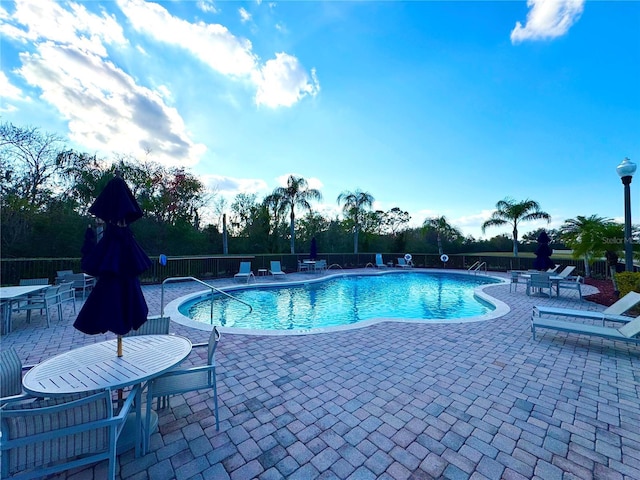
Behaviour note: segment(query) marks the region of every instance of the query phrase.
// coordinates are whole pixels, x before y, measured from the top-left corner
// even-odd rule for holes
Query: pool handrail
[[[214,290],[216,292],[226,296],[231,299],[235,300],[249,307],[250,313],[253,311],[253,307],[248,303],[224,291],[201,280],[194,277],[170,277],[165,279],[162,283],[161,292],[161,310],[160,317],[164,316],[164,287],[165,283],[172,283],[180,281],[194,281],[203,285],[210,289],[213,294]],[[211,317],[213,320],[213,302],[211,302]]]

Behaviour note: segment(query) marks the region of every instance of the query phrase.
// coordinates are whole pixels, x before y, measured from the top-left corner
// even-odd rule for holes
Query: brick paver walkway
[[[400,479],[500,479],[639,479],[640,471],[640,347],[607,340],[540,330],[537,342],[530,337],[530,315],[534,303],[599,310],[599,306],[578,300],[571,292],[558,299],[528,298],[522,286],[512,294],[507,284],[487,287],[484,291],[510,305],[511,311],[499,319],[473,323],[383,323],[355,330],[303,336],[257,336],[224,334],[217,355],[221,429],[215,432],[211,392],[197,392],[172,398],[171,408],[160,411],[160,431],[152,436],[150,454],[136,459],[131,451],[120,456],[121,479],[364,479],[375,478]],[[52,320],[52,328],[46,328],[43,317],[34,315],[30,326],[16,315],[13,333],[2,337],[2,347],[14,346],[25,364],[31,364],[84,343],[101,341],[113,335],[86,336],[72,328],[74,315],[67,306],[65,321]],[[71,472],[59,478],[77,479],[104,478],[105,462],[92,468]],[[179,284],[166,287],[166,302],[202,287]],[[153,315],[159,313],[160,286],[143,287]],[[208,334],[172,323],[172,331],[204,343]],[[194,351],[188,361],[202,362],[203,349]]]

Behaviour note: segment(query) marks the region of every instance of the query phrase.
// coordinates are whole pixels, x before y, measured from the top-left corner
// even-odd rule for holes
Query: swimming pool
[[[174,315],[188,317],[190,326],[199,325],[204,328],[214,325],[261,333],[268,332],[303,332],[359,326],[382,320],[415,321],[474,321],[502,315],[503,304],[481,293],[481,287],[501,282],[501,279],[445,272],[389,272],[384,274],[355,275],[345,274],[329,276],[318,281],[290,282],[283,284],[259,284],[226,291],[254,307],[251,313],[246,305],[215,293],[212,314],[211,293],[201,293],[179,301],[171,318],[181,323]]]

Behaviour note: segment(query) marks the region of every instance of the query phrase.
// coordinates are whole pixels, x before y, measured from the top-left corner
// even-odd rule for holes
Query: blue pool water
[[[182,303],[179,308],[180,313],[198,322],[228,327],[269,330],[303,330],[354,324],[361,321],[376,318],[397,318],[423,320],[461,318],[479,316],[491,311],[494,307],[475,298],[473,291],[477,286],[498,282],[494,279],[466,275],[439,273],[413,273],[404,272],[376,276],[366,275],[346,275],[332,278],[325,281],[285,286],[259,286],[229,292],[234,296],[252,305],[253,312],[245,305],[219,294],[213,294],[213,315],[210,295]]]

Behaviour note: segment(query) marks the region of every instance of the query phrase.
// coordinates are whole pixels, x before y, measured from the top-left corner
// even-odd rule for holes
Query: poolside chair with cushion
[[[613,340],[618,340],[627,342],[640,343],[640,338],[637,337],[640,332],[640,316],[627,323],[623,327],[615,328],[597,325],[551,319],[532,316],[531,322],[531,327],[533,340],[536,340],[536,328],[546,328],[571,333],[598,336]]]
[[[185,369],[174,369],[154,378],[148,382],[145,425],[151,425],[151,408],[154,398],[158,399],[157,408],[160,408],[160,397],[168,397],[172,395],[212,388],[213,393],[214,411],[216,430],[219,430],[219,421],[216,374],[215,352],[221,335],[215,325],[211,332],[207,346],[208,351],[206,364]],[[143,453],[146,453],[150,440],[151,431],[147,429],[145,438],[143,442]]]
[[[270,268],[269,272],[275,277],[280,276],[284,276],[285,272],[282,271],[281,266],[281,262],[279,261],[271,261],[270,264]]]
[[[382,255],[382,254],[377,253],[375,259],[375,267],[380,268],[387,268],[387,265],[384,263]]]
[[[251,269],[251,262],[240,262],[240,265],[239,272],[233,276],[237,280],[247,279],[246,280],[248,284],[250,278],[254,276]]]
[[[537,290],[542,293],[546,290],[550,291],[548,295],[550,298],[552,295],[552,283],[549,277],[549,273],[542,273],[532,273],[527,281],[526,294],[529,296],[535,291]]]
[[[533,312],[534,316],[552,315],[559,316],[564,316],[596,320],[601,320],[604,326],[605,321],[621,322],[625,323],[630,321],[632,317],[622,315],[640,303],[640,293],[631,291],[603,311],[594,311],[575,309],[541,306],[533,306]]]
[[[114,413],[110,390],[106,390],[96,393],[46,399],[25,398],[7,403],[0,408],[2,439],[0,446],[2,457],[2,478],[29,479],[47,477],[55,473],[98,462],[108,459],[108,465],[106,478],[114,480],[116,476],[116,447],[118,438],[125,424],[128,415],[132,408],[135,395],[130,395],[118,413]]]
[[[137,336],[144,335],[165,335],[169,334],[170,324],[170,317],[166,316],[161,317],[160,315],[148,317],[146,322],[140,326],[137,330],[132,330],[123,336],[126,337]]]

